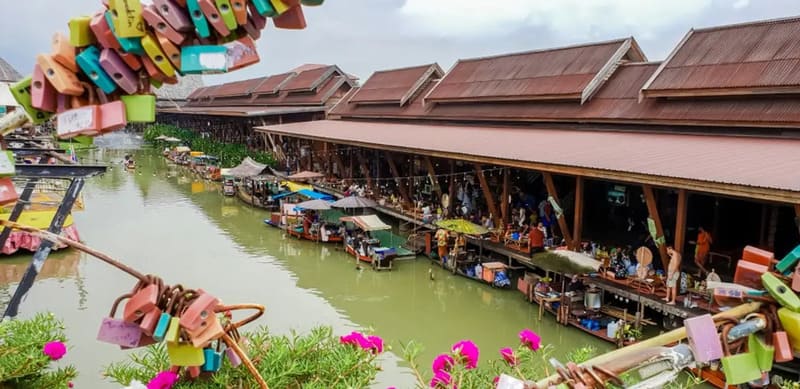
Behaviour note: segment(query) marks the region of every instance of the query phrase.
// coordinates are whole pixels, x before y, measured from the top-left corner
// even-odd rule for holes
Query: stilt
[[[570,249],[575,250],[576,247],[572,238],[571,233],[563,214],[557,215],[557,220],[564,239]],[[547,172],[542,173],[544,179],[545,185],[547,189],[548,195],[553,198],[556,204],[560,204],[557,191],[551,174]]]
[[[669,261],[666,249],[666,244],[658,244],[658,239],[664,237],[662,225],[657,206],[655,195],[652,187],[648,185],[642,185],[643,190],[648,210],[649,216],[654,222],[656,229],[656,243],[658,247],[662,262],[663,268],[665,271],[668,267],[668,263]]]
[[[679,253],[683,253],[685,242],[686,222],[688,199],[688,192],[684,189],[678,189],[678,197],[676,221],[674,240],[674,247]]]
[[[484,195],[485,200],[496,225],[498,225],[501,223],[501,219],[500,215],[497,210],[494,197],[489,187],[481,166],[480,164],[475,164],[475,171],[477,176]]]
[[[576,176],[576,183],[574,209],[574,218],[573,231],[574,247],[580,247],[582,238],[582,232],[584,197],[584,179],[580,176]]]

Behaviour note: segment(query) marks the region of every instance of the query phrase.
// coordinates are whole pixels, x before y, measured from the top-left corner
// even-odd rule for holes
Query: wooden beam
[[[501,221],[501,217],[498,211],[493,193],[492,192],[485,177],[484,173],[480,164],[474,164],[475,170],[477,176],[484,195],[484,197],[492,217],[494,218],[495,225],[500,225]]]
[[[454,201],[456,187],[455,182],[455,161],[451,159],[449,160],[450,166],[450,175],[448,179],[449,185],[448,192],[449,201],[447,211],[447,217],[452,219],[453,215]]]
[[[400,193],[401,197],[405,203],[410,205],[412,203],[404,185],[402,183],[399,177],[400,177],[399,171],[394,160],[394,156],[390,153],[386,153],[386,159],[389,166],[397,188]]]
[[[374,190],[373,181],[370,172],[368,163],[360,151],[357,153],[360,167],[362,173],[366,179],[367,186],[370,190]]]
[[[574,204],[574,212],[573,235],[574,247],[580,247],[582,238],[583,211],[584,201],[584,181],[583,177],[577,176],[576,179],[576,184]]]
[[[684,189],[680,189],[678,192],[677,208],[676,223],[674,234],[674,246],[677,251],[683,254],[683,250],[685,243],[686,223],[688,200],[688,192]]]
[[[510,189],[510,168],[503,168],[503,184],[501,198],[501,211],[502,225],[496,225],[497,228],[504,228],[510,221],[509,203]]]
[[[657,206],[657,204],[653,188],[648,185],[643,185],[642,187],[647,205],[649,217],[653,220],[655,225],[657,238],[664,237],[664,234]],[[668,269],[668,263],[669,261],[666,249],[666,243],[664,244],[658,245],[658,247],[664,270]]]
[[[436,173],[433,165],[429,156],[424,156],[423,162],[425,163],[429,176],[432,182],[432,189],[437,195],[437,199],[441,199],[442,192],[440,187],[438,178],[436,177]]]
[[[571,233],[563,214],[557,216],[557,220],[564,239],[570,249],[575,249],[574,241],[571,236]],[[554,199],[556,203],[560,205],[560,201],[558,197],[557,191],[551,174],[546,172],[542,172],[546,188],[547,188],[548,195]]]

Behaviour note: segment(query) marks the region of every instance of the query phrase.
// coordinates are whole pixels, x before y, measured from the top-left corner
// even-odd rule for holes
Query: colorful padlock
[[[140,57],[134,54],[117,51],[117,53],[120,57],[131,70],[135,71],[139,71],[143,66],[142,61],[141,63]]]
[[[19,198],[17,191],[14,186],[13,180],[8,177],[0,178],[0,205],[4,205],[9,204],[16,202]]]
[[[57,116],[57,136],[61,139],[69,139],[79,135],[87,135],[91,136],[99,133],[101,129],[101,124],[100,111],[99,106],[93,103],[85,106],[64,111]]]
[[[287,29],[305,29],[307,25],[302,7],[298,5],[290,8],[283,13],[273,19],[273,22],[276,28]],[[281,0],[275,0],[279,2]]]
[[[176,71],[180,72],[181,66],[181,52],[179,47],[174,44],[168,39],[160,34],[156,33],[156,37],[164,53]]]
[[[179,318],[173,316],[170,320],[166,333],[163,339],[168,342],[178,342],[180,335],[180,329]]]
[[[131,123],[149,123],[155,121],[155,109],[156,99],[155,95],[145,94],[136,94],[134,95],[125,95],[121,96],[121,100],[125,105],[127,122]]]
[[[273,7],[269,0],[251,0],[252,3],[257,11],[259,15],[266,17],[272,17],[277,15],[277,13]]]
[[[289,10],[291,7],[285,2],[281,0],[270,0],[272,7],[275,11],[276,15],[281,15]]]
[[[248,17],[248,9],[246,0],[229,0],[235,16],[236,23],[241,26],[246,25]]]
[[[243,28],[249,37],[255,40],[256,40],[260,39],[261,35],[261,30],[255,27],[254,23],[252,19],[250,19],[243,27]]]
[[[800,261],[800,244],[791,251],[784,256],[775,266],[776,270],[782,273],[786,273],[795,267]]]
[[[721,358],[722,369],[725,375],[727,385],[737,385],[756,380],[761,378],[761,373],[755,353],[747,352],[732,355],[728,347],[728,343],[723,340],[727,338],[727,331],[730,327],[725,327],[722,332],[723,346],[726,355]]]
[[[153,4],[159,13],[170,26],[175,30],[179,32],[192,32],[195,28],[188,14],[186,9],[181,6],[172,0],[153,0]]]
[[[164,74],[148,56],[142,56],[141,59],[144,68],[147,75],[151,78],[151,82],[156,81],[160,83],[176,84],[178,80],[176,76],[169,77]]]
[[[77,73],[79,69],[76,63],[76,48],[70,45],[69,38],[60,33],[55,33],[52,39],[52,58],[73,73]]]
[[[132,322],[139,320],[147,313],[156,308],[159,296],[159,286],[155,284],[151,284],[147,285],[142,285],[134,292],[132,296],[126,304],[124,308],[123,319]]]
[[[235,368],[241,365],[242,361],[241,359],[235,351],[235,350],[229,347],[225,349],[225,354],[231,366]]]
[[[156,9],[155,5],[151,5],[144,8],[142,15],[148,25],[159,34],[167,38],[176,45],[180,45],[185,41],[186,37],[166,22]]]
[[[763,372],[768,372],[772,370],[775,353],[775,349],[772,345],[767,343],[763,337],[757,334],[751,334],[748,338],[748,352],[754,353],[756,357],[760,371]]]
[[[145,55],[144,50],[141,44],[141,37],[136,37],[128,38],[122,37],[116,32],[112,16],[110,11],[107,11],[105,14],[106,21],[114,36],[117,40],[121,48],[124,52],[131,53],[139,55]]]
[[[265,28],[267,24],[267,18],[261,14],[256,7],[254,2],[250,1],[252,2],[248,2],[249,13],[248,16],[248,20],[252,20],[253,24],[257,29],[261,30]]]
[[[98,331],[97,340],[121,346],[131,347],[135,347],[139,344],[142,334],[138,324],[124,321],[125,320],[114,319],[117,308],[122,300],[131,296],[125,295],[116,299],[113,304],[108,318],[104,318]]]
[[[169,360],[171,365],[188,367],[191,366],[202,366],[204,362],[204,358],[203,349],[195,347],[188,343],[180,343],[168,342],[166,347]]]
[[[70,32],[70,44],[75,47],[85,47],[94,43],[95,39],[90,27],[91,17],[89,16],[78,16],[80,17],[75,17],[69,20],[68,24]]]
[[[111,30],[104,13],[97,13],[92,18],[90,24],[91,31],[99,44],[106,49],[121,49],[119,42]]]
[[[138,77],[134,71],[130,69],[115,50],[111,49],[104,49],[101,53],[99,62],[104,71],[111,76],[111,77],[118,86],[127,93],[130,94],[136,93],[138,89]]]
[[[198,3],[207,21],[219,35],[224,37],[230,35],[231,32],[219,12],[213,0],[197,0]]]
[[[227,28],[232,31],[238,27],[237,19],[232,6],[230,0],[215,0],[215,4],[220,16],[224,22]]]
[[[212,348],[203,348],[204,357],[204,361],[203,365],[201,369],[204,372],[215,372],[219,371],[221,365],[221,361],[222,357],[221,352]]]
[[[223,45],[226,49],[227,62],[226,64],[228,72],[239,69],[258,63],[260,60],[255,44],[252,38],[248,36],[247,36]]]
[[[779,308],[777,313],[780,323],[787,335],[792,348],[796,352],[800,352],[800,313],[792,311],[786,308]]]
[[[694,355],[696,361],[704,363],[719,359],[723,356],[723,349],[718,335],[716,326],[711,315],[706,314],[699,316],[685,319],[684,322],[690,347]]]
[[[187,0],[187,6],[191,20],[194,25],[197,35],[201,38],[206,38],[210,37],[210,28],[209,23],[201,8],[198,0]]]
[[[734,283],[756,289],[761,289],[762,286],[761,281],[761,275],[768,271],[769,267],[752,262],[741,260],[736,263],[736,268],[734,276]]]
[[[772,252],[748,245],[743,250],[742,260],[752,262],[769,267],[771,266],[771,262],[774,258],[774,254]]]
[[[784,330],[780,319],[777,314],[777,310],[774,305],[770,305],[770,314],[774,328],[773,327],[772,343],[775,349],[775,361],[780,363],[792,361],[794,357],[788,335]]]
[[[142,44],[148,57],[161,73],[168,77],[175,77],[175,70],[171,63],[164,52],[154,36],[151,33],[142,38]]]
[[[796,266],[793,273],[792,272],[791,281],[791,289],[797,292],[800,292],[800,265],[799,265],[797,266]]]
[[[139,0],[113,0],[109,2],[109,10],[113,15],[113,19],[115,22],[116,35],[120,38],[137,38],[145,35],[145,29],[142,17],[142,5]]]
[[[800,298],[780,279],[771,273],[768,272],[761,275],[763,286],[775,300],[782,306],[790,309],[794,311],[800,312]]]
[[[181,72],[184,74],[210,74],[223,73],[227,72],[227,47],[221,46],[197,45],[199,46],[186,46],[182,48],[181,55]]]
[[[219,320],[216,315],[212,314],[207,320],[204,320],[203,325],[194,330],[185,329],[192,343],[196,347],[206,347],[210,342],[219,338],[224,334],[224,330]]]
[[[162,341],[165,339],[172,317],[168,312],[162,312],[155,329],[153,332],[153,338],[158,341]]]
[[[100,60],[101,53],[96,46],[90,46],[85,49],[77,56],[76,61],[83,72],[97,87],[101,88],[104,93],[109,94],[113,93],[117,89],[117,85],[110,75],[105,71],[101,65]]]
[[[17,102],[24,110],[34,124],[41,124],[48,120],[52,115],[51,113],[40,110],[32,106],[32,97],[31,93],[32,81],[32,76],[28,76],[10,86],[10,92]]]
[[[52,85],[47,80],[40,66],[36,64],[33,72],[31,88],[31,104],[33,107],[46,112],[56,112],[57,108],[57,97],[58,93]]]
[[[180,323],[187,331],[195,331],[210,324],[211,319],[216,319],[215,310],[220,302],[216,297],[200,289],[198,289],[196,297],[186,308],[181,314]]]

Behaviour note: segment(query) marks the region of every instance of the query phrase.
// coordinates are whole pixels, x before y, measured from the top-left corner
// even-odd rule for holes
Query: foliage
[[[309,334],[300,336],[294,333],[289,336],[275,336],[270,334],[266,328],[262,327],[251,333],[243,334],[247,341],[244,347],[256,367],[271,388],[354,388],[367,387],[379,370],[377,355],[345,343],[334,337],[331,327],[321,327],[313,329]],[[115,382],[128,386],[133,380],[146,383],[160,372],[169,369],[169,363],[164,345],[149,346],[142,352],[133,354],[128,362],[114,363],[106,368],[105,374]],[[224,362],[221,369],[207,380],[189,381],[182,378],[173,388],[218,388],[222,387],[241,388],[257,387],[255,381],[244,366],[233,368],[228,362]]]
[[[578,364],[585,362],[597,355],[597,348],[593,346],[584,346],[568,353],[566,359],[570,361],[574,362]]]
[[[11,320],[0,323],[0,387],[25,388],[66,388],[69,382],[76,377],[77,373],[73,366],[67,366],[50,371],[49,366],[52,361],[50,357],[43,352],[46,343],[54,341],[66,342],[63,324],[50,313],[41,313],[30,319],[24,320]]]
[[[248,156],[258,162],[273,166],[276,162],[272,154],[265,152],[248,150],[247,146],[243,144],[233,143],[222,143],[206,138],[201,137],[198,133],[189,129],[163,124],[155,124],[147,127],[144,132],[143,140],[162,146],[166,144],[155,139],[160,136],[173,137],[180,139],[193,150],[200,151],[218,157],[223,167],[232,167],[237,165]]]

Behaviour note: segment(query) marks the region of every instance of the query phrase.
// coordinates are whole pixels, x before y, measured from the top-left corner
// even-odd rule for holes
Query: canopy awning
[[[180,153],[191,152],[191,149],[188,147],[184,146],[180,146],[175,148],[175,151]]]
[[[287,178],[291,180],[303,180],[316,179],[324,177],[325,176],[321,173],[314,172],[308,171],[304,171],[288,176]]]
[[[374,215],[363,215],[361,216],[348,216],[340,218],[341,221],[352,222],[359,228],[365,231],[370,231],[389,230],[393,227],[384,223],[378,216]]]
[[[299,194],[312,199],[325,200],[332,200],[333,196],[326,194],[307,189],[301,189],[296,192],[299,193]]]
[[[296,204],[295,203],[295,208],[301,210],[327,210],[331,209],[330,204],[328,201],[317,199],[313,199],[315,200],[310,200]]]
[[[280,193],[272,196],[271,196],[273,200],[279,200],[293,195],[297,195],[298,193],[299,192],[291,191],[289,192]]]
[[[249,157],[246,157],[239,165],[231,169],[228,173],[229,174],[236,177],[248,177],[255,176],[261,174],[265,170],[267,166],[259,163],[253,160]]]

